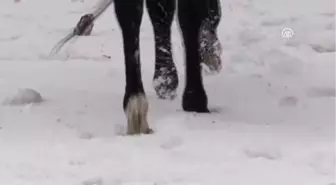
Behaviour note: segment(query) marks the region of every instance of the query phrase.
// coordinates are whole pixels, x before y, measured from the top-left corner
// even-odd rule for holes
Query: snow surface
[[[95,25],[91,36],[80,38],[65,46],[56,58],[48,58],[48,54],[56,42],[70,31],[84,13],[91,11],[96,1],[44,0],[29,0],[11,1],[0,1],[0,21],[2,26],[0,30],[0,101],[12,96],[21,88],[33,89],[40,93],[44,101],[40,103],[15,106],[0,105],[0,185],[239,185],[335,185],[335,2],[331,0],[222,0],[222,20],[218,30],[223,49],[223,71],[218,75],[205,77],[204,81],[209,98],[209,107],[213,110],[213,114],[198,114],[186,113],[181,110],[181,95],[184,86],[183,50],[176,22],[173,28],[174,57],[181,80],[177,99],[173,101],[158,100],[152,86],[152,78],[154,67],[154,52],[152,28],[145,12],[141,30],[141,56],[144,83],[150,104],[149,123],[156,133],[146,136],[124,136],[126,121],[121,107],[124,88],[124,72],[121,34],[112,8],[108,9]],[[288,39],[281,38],[281,30],[288,27],[296,34]]]

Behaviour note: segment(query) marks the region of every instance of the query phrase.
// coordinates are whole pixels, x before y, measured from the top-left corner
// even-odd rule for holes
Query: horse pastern
[[[127,119],[128,123],[127,128],[127,134],[130,135],[134,135],[139,134],[145,132],[150,129],[148,125],[147,119],[148,109],[148,102],[146,97],[145,94],[141,93],[139,94],[130,96],[127,100],[127,102],[125,112]]]

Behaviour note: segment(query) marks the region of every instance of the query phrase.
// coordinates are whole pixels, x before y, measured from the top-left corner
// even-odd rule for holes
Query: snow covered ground
[[[23,0],[16,2],[0,1],[0,102],[4,100],[0,107],[0,185],[335,185],[335,7],[335,2],[331,0],[222,0],[222,20],[218,31],[223,47],[223,72],[216,76],[205,76],[205,81],[210,107],[214,112],[208,115],[186,113],[181,110],[181,95],[184,86],[183,51],[179,33],[175,23],[173,31],[174,56],[180,75],[179,98],[173,101],[157,100],[151,82],[154,66],[154,51],[152,29],[146,12],[141,30],[141,54],[144,84],[150,101],[150,124],[155,130],[155,134],[146,136],[121,136],[125,131],[126,122],[122,109],[122,101],[124,86],[124,72],[121,34],[114,16],[113,8],[109,8],[96,24],[91,36],[81,38],[67,45],[56,58],[48,58],[48,54],[56,42],[68,33],[83,14],[91,10],[96,1],[54,0]],[[8,100],[21,88],[30,88],[39,92],[44,101],[36,104],[18,105],[8,105]],[[281,30],[287,27],[294,31],[294,37],[287,39],[281,37]]]

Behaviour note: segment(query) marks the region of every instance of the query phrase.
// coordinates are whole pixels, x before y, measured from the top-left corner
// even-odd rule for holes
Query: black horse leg
[[[133,134],[148,133],[152,132],[148,125],[147,119],[148,107],[148,102],[144,90],[141,77],[140,52],[139,47],[139,34],[140,28],[143,12],[143,0],[115,0],[115,8],[116,16],[120,26],[122,32],[125,63],[126,85],[124,98],[123,103],[123,107],[128,121],[127,130],[127,134]]]
[[[217,33],[217,28],[219,24],[221,17],[221,9],[219,0],[209,0],[202,2],[204,8],[201,13],[205,16],[202,21],[202,24],[200,30],[200,44],[201,62],[207,66],[210,72],[219,73],[222,67],[221,56],[221,45],[218,38]]]
[[[178,86],[178,79],[177,70],[175,65],[173,61],[172,53],[171,40],[171,27],[176,7],[175,0],[147,0],[146,2],[147,8],[151,22],[152,23],[155,36],[155,71],[153,81],[154,88],[159,98],[166,99],[171,99],[175,98],[176,94],[176,90]]]
[[[208,102],[206,93],[203,86],[201,70],[201,58],[199,50],[200,46],[199,37],[200,29],[204,20],[206,19],[206,11],[204,5],[208,0],[178,0],[178,17],[179,23],[182,33],[185,48],[186,72],[186,85],[183,96],[182,106],[185,111],[202,112],[209,112],[207,105]]]

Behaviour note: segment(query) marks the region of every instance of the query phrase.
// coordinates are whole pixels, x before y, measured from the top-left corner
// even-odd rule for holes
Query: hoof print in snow
[[[315,52],[320,53],[331,53],[336,52],[336,45],[332,45],[328,46],[328,45],[315,44],[311,44],[310,46]]]
[[[248,29],[250,30],[245,30],[239,33],[239,41],[241,42],[243,46],[247,46],[252,45],[261,41],[265,39],[266,37],[263,35],[262,35],[260,30],[252,30]]]
[[[280,151],[279,151],[272,149],[245,149],[244,152],[247,157],[252,158],[263,158],[269,160],[276,160],[281,159],[281,155]]]
[[[80,133],[79,136],[80,139],[84,139],[89,140],[94,138],[94,135],[90,133],[85,132],[87,133]]]
[[[71,160],[70,162],[69,160],[69,165],[74,166],[80,166],[85,164],[85,162],[83,161],[77,161]]]
[[[273,19],[275,18],[272,19],[263,21],[261,24],[263,26],[280,26],[286,23],[287,20],[283,19]]]
[[[324,88],[314,87],[316,88],[312,88],[307,91],[307,96],[311,98],[317,98],[330,97],[335,98],[336,96],[336,89],[334,88]]]
[[[313,154],[310,159],[309,164],[315,172],[321,175],[325,175],[330,176],[334,174],[335,174],[335,168],[336,160],[332,152],[320,152]]]
[[[293,107],[297,105],[298,103],[298,98],[294,96],[287,96],[283,97],[279,100],[278,105],[281,107]]]
[[[39,103],[43,101],[43,99],[40,93],[32,89],[26,88],[22,88],[24,89],[19,89],[15,95],[11,97],[7,97],[3,102],[3,104],[8,105],[23,105],[28,104]]]
[[[211,114],[222,113],[226,113],[230,111],[230,108],[229,107],[225,107],[213,106],[214,107],[209,107],[209,110]]]
[[[90,179],[83,181],[82,185],[103,185],[103,180],[100,178],[93,178],[91,179]]]
[[[263,77],[263,75],[261,74],[259,74],[255,73],[257,74],[252,74],[248,75],[252,78],[257,79],[262,79]]]
[[[272,72],[279,75],[295,75],[302,72],[302,69],[303,65],[301,59],[295,57],[280,50],[274,49],[271,50],[266,52],[262,54],[261,60],[268,64],[271,71]]]
[[[164,149],[173,149],[178,147],[182,145],[183,142],[181,138],[179,137],[173,137],[171,138],[160,145],[161,148]]]
[[[335,12],[333,11],[331,12],[329,12],[321,13],[322,16],[330,17],[334,17],[335,16]]]

